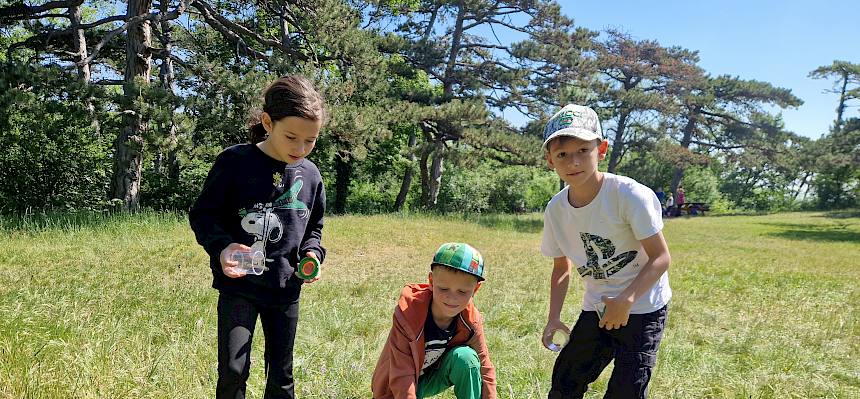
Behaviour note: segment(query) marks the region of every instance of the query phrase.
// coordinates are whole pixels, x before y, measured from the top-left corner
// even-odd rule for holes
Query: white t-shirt
[[[658,233],[663,227],[660,202],[652,190],[630,178],[604,172],[604,180],[596,197],[588,204],[579,208],[573,207],[568,200],[569,186],[564,188],[551,199],[545,211],[541,252],[548,257],[568,257],[584,281],[585,291],[582,308],[587,311],[592,311],[603,295],[611,297],[619,295],[635,278],[649,259],[639,241]],[[650,291],[638,299],[631,307],[631,314],[643,314],[658,310],[667,304],[671,296],[668,274],[664,273]]]

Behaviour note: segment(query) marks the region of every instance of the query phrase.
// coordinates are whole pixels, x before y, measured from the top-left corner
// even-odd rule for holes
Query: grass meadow
[[[142,214],[130,216],[0,220],[0,398],[212,398],[216,376],[216,291],[210,288],[211,277],[204,251],[196,243],[184,217],[174,215]],[[756,216],[713,216],[667,220],[664,230],[673,258],[669,276],[674,292],[669,321],[650,388],[652,398],[859,398],[860,390],[860,212],[791,213]],[[541,215],[444,217],[423,215],[352,216],[328,217],[323,240],[329,251],[321,281],[303,289],[295,365],[299,398],[369,398],[369,379],[387,333],[395,300],[403,283],[425,281],[430,257],[442,241],[466,241],[483,251],[489,278],[474,300],[485,316],[491,358],[496,363],[500,398],[546,398],[554,354],[542,348],[538,340],[546,319],[551,261],[539,254]],[[262,329],[257,327],[248,397],[263,396]],[[571,324],[578,313],[582,284],[574,279],[563,313],[563,320]],[[601,398],[612,366],[592,386],[587,398]]]

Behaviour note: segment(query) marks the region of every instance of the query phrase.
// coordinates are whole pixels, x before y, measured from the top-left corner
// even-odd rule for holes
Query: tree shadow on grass
[[[838,211],[831,211],[824,214],[823,217],[833,219],[845,219],[856,218],[860,219],[860,210],[840,210]]]
[[[781,231],[767,233],[768,236],[777,237],[800,241],[851,242],[860,243],[860,231],[855,230],[853,225],[849,223],[840,223],[827,225],[796,223],[760,223],[763,225],[778,227]]]
[[[538,233],[542,231],[543,227],[543,223],[542,214],[524,214],[520,215],[514,214],[477,214],[475,215],[464,215],[464,219],[482,226],[499,230],[506,230],[523,233]]]

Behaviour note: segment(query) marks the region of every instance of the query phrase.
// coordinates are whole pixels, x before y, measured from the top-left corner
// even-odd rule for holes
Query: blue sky
[[[690,0],[655,1],[611,0],[559,0],[564,14],[574,19],[576,25],[599,31],[616,27],[638,39],[653,39],[665,46],[679,46],[699,51],[700,66],[713,75],[725,74],[763,81],[789,89],[805,103],[798,108],[782,110],[787,130],[816,139],[827,131],[835,118],[838,94],[822,92],[832,87],[832,81],[809,79],[806,74],[820,66],[828,65],[837,59],[860,64],[860,19],[860,0],[783,1],[767,0],[725,0],[713,2]],[[857,106],[846,110],[847,117],[859,117]]]

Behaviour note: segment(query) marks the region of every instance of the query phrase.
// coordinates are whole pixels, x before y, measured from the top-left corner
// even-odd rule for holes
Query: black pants
[[[666,306],[652,313],[630,315],[626,326],[615,330],[607,330],[598,327],[599,319],[595,311],[582,311],[573,329],[569,343],[563,348],[556,360],[552,377],[552,386],[547,398],[552,399],[582,398],[590,383],[597,379],[609,362],[614,360],[614,367],[604,398],[645,398],[652,370],[656,363],[657,352],[663,333],[667,316]]]
[[[299,310],[298,301],[286,304],[270,305],[232,294],[222,292],[219,296],[218,305],[218,379],[216,391],[216,399],[245,399],[246,383],[249,375],[251,346],[257,317],[259,315],[263,329],[265,341],[265,350],[264,357],[267,380],[264,398],[295,398],[292,368],[294,346]]]

